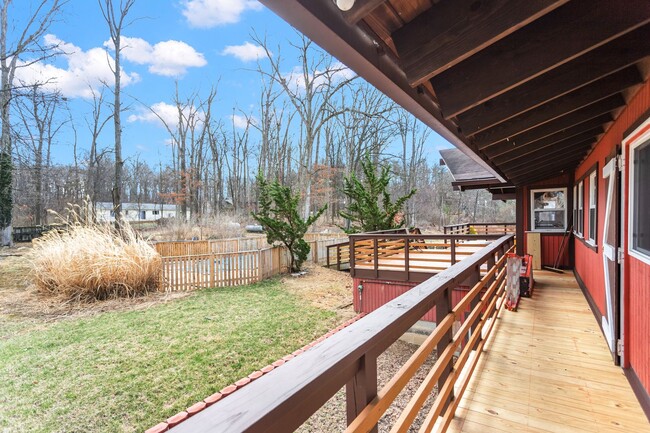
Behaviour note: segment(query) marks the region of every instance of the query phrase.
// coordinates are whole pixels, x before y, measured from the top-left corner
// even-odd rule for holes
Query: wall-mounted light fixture
[[[354,6],[355,0],[333,0],[337,6],[341,11],[347,11],[351,9]]]

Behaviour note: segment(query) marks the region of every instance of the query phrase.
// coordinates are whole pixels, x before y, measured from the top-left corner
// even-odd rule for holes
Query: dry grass
[[[153,229],[138,230],[147,235],[148,238],[155,241],[166,241],[220,239],[231,238],[245,236],[245,225],[246,218],[223,214],[219,214],[213,216],[205,217],[195,220],[185,221],[178,219],[167,220],[157,227]]]
[[[133,297],[159,290],[160,286],[161,259],[157,252],[126,223],[118,233],[112,226],[92,223],[92,219],[85,216],[83,208],[79,211],[71,209],[66,218],[61,218],[67,225],[65,230],[48,232],[42,237],[35,240],[33,250],[29,255],[32,265],[32,273],[33,283],[39,292],[72,300],[89,301],[128,297]]]

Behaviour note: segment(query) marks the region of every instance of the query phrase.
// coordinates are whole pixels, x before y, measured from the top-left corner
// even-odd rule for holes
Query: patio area
[[[591,310],[571,273],[557,274],[546,271],[535,271],[536,284],[532,299],[522,298],[517,312],[502,310],[494,332],[485,346],[486,350],[479,362],[448,431],[469,433],[478,432],[650,432],[650,426],[622,370],[613,364],[609,350]]]

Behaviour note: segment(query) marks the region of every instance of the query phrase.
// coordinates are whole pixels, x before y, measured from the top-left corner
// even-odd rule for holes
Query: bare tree
[[[114,86],[113,91],[114,95],[113,110],[114,136],[115,136],[114,151],[115,166],[114,181],[112,196],[116,222],[116,226],[120,227],[123,221],[122,210],[122,198],[123,168],[124,162],[122,158],[122,145],[121,138],[122,134],[121,115],[122,108],[121,95],[121,52],[123,48],[121,39],[123,29],[127,24],[125,20],[130,10],[134,4],[136,0],[120,0],[117,10],[112,0],[97,0],[102,14],[109,28],[110,38],[115,50],[114,64],[108,63],[114,75]]]
[[[419,174],[426,169],[426,162],[424,156],[424,146],[430,134],[430,129],[419,122],[414,116],[402,109],[398,111],[396,122],[402,147],[401,161],[402,187],[402,194],[406,194],[413,189],[421,189],[421,185],[417,182],[420,178]],[[405,205],[406,221],[407,225],[416,225],[416,211],[417,197],[415,196],[408,200]]]
[[[43,224],[46,216],[47,198],[44,193],[44,177],[51,164],[51,148],[57,134],[65,124],[69,123],[69,118],[58,120],[57,115],[63,103],[61,95],[57,92],[44,92],[40,85],[33,85],[27,89],[21,97],[17,99],[17,110],[19,114],[21,124],[20,133],[15,134],[17,140],[21,145],[17,152],[22,155],[22,160],[29,165],[32,175],[32,188],[27,192],[32,199],[33,223],[39,225]]]
[[[104,91],[103,87],[99,94],[91,87],[92,99],[92,111],[90,119],[86,118],[86,123],[91,136],[90,148],[88,157],[85,187],[86,193],[89,198],[94,211],[99,194],[100,176],[99,164],[108,151],[108,149],[98,149],[98,138],[108,121],[113,117],[112,113],[106,116],[101,113],[104,106]],[[96,213],[92,212],[93,216]]]
[[[61,10],[66,1],[59,0],[43,0],[35,2],[33,9],[26,14],[26,21],[22,24],[11,21],[11,31],[15,36],[12,40],[9,34],[9,12],[13,0],[0,0],[0,119],[1,123],[0,144],[0,154],[4,154],[4,160],[9,162],[2,167],[10,166],[13,152],[12,143],[11,120],[10,116],[14,94],[14,78],[17,69],[42,61],[54,53],[52,46],[45,46],[40,43],[40,39],[44,36],[53,21]],[[8,218],[1,218],[0,231],[0,245],[8,245],[12,244],[11,229],[11,211],[12,207],[11,192],[11,182],[9,182],[9,189],[0,199],[0,215],[8,215]],[[10,173],[4,173],[4,177],[10,177]],[[21,3],[21,7],[27,7]]]
[[[317,153],[317,139],[322,128],[328,122],[345,111],[342,107],[335,105],[336,96],[352,82],[357,76],[349,76],[349,70],[340,63],[336,63],[330,55],[312,48],[312,41],[300,34],[300,42],[292,45],[299,53],[300,65],[288,73],[283,72],[279,46],[275,55],[271,52],[266,41],[256,36],[252,37],[265,51],[270,67],[268,71],[260,67],[258,69],[262,76],[279,84],[288,100],[293,106],[300,120],[300,129],[301,137],[299,149],[298,184],[303,189],[304,197],[304,209],[305,219],[310,215],[310,193],[314,162],[314,157]]]

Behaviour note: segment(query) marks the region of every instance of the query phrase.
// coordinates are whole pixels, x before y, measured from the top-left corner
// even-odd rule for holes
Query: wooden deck
[[[609,351],[595,319],[571,273],[561,275],[543,271],[535,271],[536,286],[532,299],[522,298],[518,312],[502,311],[491,338],[470,382],[448,431],[468,433],[505,432],[650,432],[650,426],[621,369],[613,364]]]

